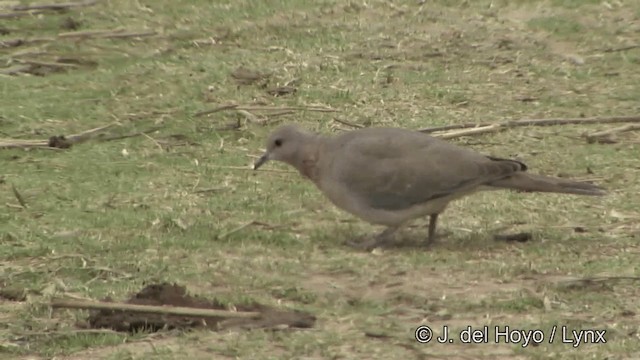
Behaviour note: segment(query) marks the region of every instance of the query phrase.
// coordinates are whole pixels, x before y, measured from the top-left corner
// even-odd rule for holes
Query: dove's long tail
[[[541,175],[537,175],[524,172],[519,172],[509,177],[486,184],[493,187],[505,188],[519,191],[532,192],[546,192],[598,196],[606,195],[605,189],[599,186],[584,182],[580,182],[566,179]]]

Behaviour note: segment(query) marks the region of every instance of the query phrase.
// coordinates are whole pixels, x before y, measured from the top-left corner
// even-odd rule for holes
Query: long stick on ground
[[[42,10],[60,10],[77,7],[82,7],[91,6],[99,2],[99,0],[84,0],[86,1],[64,3],[50,4],[45,4],[23,5],[18,5],[13,7],[12,10],[17,11]]]
[[[213,109],[200,111],[194,114],[195,117],[198,117],[222,111],[229,110],[261,111],[298,111],[321,112],[338,112],[339,110],[327,107],[315,106],[294,106],[290,107],[286,106],[285,107],[265,106],[246,106],[234,104],[228,104],[226,105],[222,105]]]
[[[507,128],[498,124],[493,124],[493,125],[457,130],[433,135],[434,137],[438,137],[444,139],[451,139],[464,136],[469,136],[476,135],[504,130]]]
[[[119,123],[116,122],[109,124],[92,129],[76,134],[72,134],[65,137],[58,137],[54,136],[47,140],[32,140],[10,139],[0,139],[0,149],[23,148],[67,148],[90,140],[105,130],[114,126],[119,125]]]
[[[171,315],[197,317],[204,317],[243,318],[253,318],[262,315],[258,312],[236,312],[223,310],[182,307],[142,305],[110,302],[102,302],[86,300],[66,299],[55,299],[49,304],[53,308],[66,308],[92,310],[109,310]]]
[[[621,127],[614,128],[585,135],[587,142],[591,143],[598,142],[611,142],[611,141],[615,142],[611,137],[623,132],[638,130],[640,130],[640,124],[628,124]]]
[[[506,128],[528,126],[548,126],[559,125],[582,124],[597,124],[620,123],[633,123],[640,122],[640,115],[636,115],[632,116],[597,117],[585,118],[561,118],[539,119],[528,119],[514,120],[502,122],[484,123],[474,123],[458,124],[426,128],[418,129],[417,131],[428,133],[459,129],[466,129],[480,127],[486,127],[494,125]]]

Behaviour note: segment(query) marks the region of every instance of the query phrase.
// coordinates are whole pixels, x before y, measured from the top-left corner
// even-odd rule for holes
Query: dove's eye
[[[283,141],[280,139],[276,139],[274,142],[274,143],[276,147],[280,147],[282,145]]]

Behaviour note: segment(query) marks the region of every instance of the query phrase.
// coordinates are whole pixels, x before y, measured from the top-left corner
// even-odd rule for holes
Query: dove
[[[303,176],[312,181],[321,192],[337,207],[369,223],[386,226],[385,230],[372,239],[353,245],[367,249],[385,245],[392,241],[395,233],[413,220],[429,216],[429,222],[426,246],[434,242],[438,217],[450,202],[479,191],[506,189],[524,192],[543,192],[598,196],[607,194],[602,187],[588,183],[529,173],[526,165],[519,161],[489,156],[426,134],[406,129],[374,127],[344,132],[336,136],[326,136],[310,132],[292,123],[276,128],[269,136],[266,143],[266,151],[254,164],[255,171],[269,161],[280,161],[292,166]]]

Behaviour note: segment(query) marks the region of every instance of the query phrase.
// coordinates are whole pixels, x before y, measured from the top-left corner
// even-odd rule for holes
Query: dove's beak
[[[269,154],[268,152],[263,155],[254,163],[254,168],[252,169],[256,170],[269,160]]]

